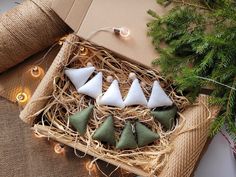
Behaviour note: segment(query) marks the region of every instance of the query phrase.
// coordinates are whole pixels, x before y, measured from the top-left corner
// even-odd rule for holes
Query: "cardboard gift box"
[[[92,45],[83,44],[91,47],[95,50],[101,47],[118,58],[116,62],[126,61],[144,70],[149,70],[160,75],[157,68],[151,67],[151,61],[158,56],[154,48],[151,43],[151,39],[147,37],[146,23],[151,19],[146,12],[149,9],[157,10],[160,14],[164,14],[167,10],[156,4],[155,0],[123,0],[119,1],[111,0],[70,0],[66,1],[62,0],[55,0],[52,7],[59,16],[74,30],[76,35],[69,35],[66,39],[60,51],[30,100],[20,115],[22,120],[32,125],[34,130],[47,137],[49,137],[67,145],[117,166],[125,169],[133,173],[143,176],[153,176],[157,175],[161,177],[187,177],[191,175],[207,141],[210,124],[213,119],[217,114],[218,108],[214,107],[209,107],[207,104],[208,97],[203,95],[199,96],[196,104],[185,108],[184,112],[181,112],[179,116],[181,120],[173,133],[168,138],[168,149],[165,149],[165,153],[156,155],[156,159],[163,155],[166,158],[155,168],[147,165],[144,169],[141,165],[137,165],[125,161],[113,159],[109,157],[109,153],[103,156],[98,149],[88,146],[81,142],[75,143],[74,137],[64,133],[59,122],[53,123],[53,126],[39,125],[39,119],[48,112],[45,108],[53,99],[56,79],[58,75],[62,76],[65,67],[73,60],[72,55],[76,47],[74,44],[81,44],[81,39],[89,39]],[[111,32],[101,31],[101,29],[109,27],[121,27],[126,26],[131,32],[129,39],[123,39],[118,37]],[[149,159],[144,162],[148,164]],[[92,38],[89,37],[95,33]]]
[[[151,176],[155,175],[162,176],[190,176],[207,141],[210,124],[218,110],[216,107],[211,107],[207,106],[207,96],[201,95],[198,100],[198,104],[186,108],[185,111],[180,114],[181,120],[175,130],[168,139],[169,144],[167,149],[164,148],[164,154],[162,150],[160,154],[157,153],[156,158],[160,159],[161,154],[165,157],[165,161],[161,161],[160,167],[152,171],[153,170],[143,168],[134,164],[123,161],[115,160],[114,158],[110,158],[109,153],[101,155],[100,150],[95,148],[92,146],[88,146],[80,142],[75,143],[74,136],[68,135],[61,127],[60,121],[52,122],[52,125],[41,125],[40,122],[43,115],[47,114],[48,111],[46,107],[55,97],[55,77],[62,76],[64,75],[63,71],[68,64],[72,60],[71,56],[75,47],[75,44],[81,39],[74,35],[70,35],[67,39],[42,81],[39,85],[29,102],[21,113],[20,116],[22,120],[33,125],[33,129],[46,137],[49,137],[74,148],[110,163],[116,165],[133,173],[143,176]],[[150,68],[144,65],[140,65],[143,69],[150,70]],[[149,163],[149,159],[146,159],[145,163]],[[151,160],[156,159],[153,155]],[[126,58],[122,58],[123,61],[127,60]],[[96,45],[92,47],[96,47]]]

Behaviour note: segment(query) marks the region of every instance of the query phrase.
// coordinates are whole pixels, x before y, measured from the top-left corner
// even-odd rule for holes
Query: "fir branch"
[[[210,136],[212,137],[221,130],[225,123],[225,117],[223,116],[218,116],[215,120],[211,125],[211,126]]]
[[[153,65],[160,65],[163,72],[168,78],[172,80],[179,90],[194,99],[199,93],[202,87],[213,88],[212,97],[210,101],[211,104],[221,105],[221,112],[212,125],[211,133],[212,135],[218,132],[225,123],[230,136],[236,135],[235,116],[236,118],[236,82],[235,84],[236,69],[236,4],[234,0],[202,0],[198,1],[190,0],[177,1],[182,4],[175,7],[165,16],[161,17],[152,11],[148,13],[155,18],[148,25],[149,30],[148,35],[152,37],[154,46],[160,54],[160,58],[153,61]],[[164,48],[159,45],[165,43]],[[166,0],[161,0],[163,4]]]
[[[209,4],[205,1],[203,1],[205,5],[206,6],[199,5],[199,3],[191,3],[183,0],[179,1],[181,0],[173,0],[172,2],[186,5],[192,7],[198,8],[206,10],[212,10],[212,9]]]

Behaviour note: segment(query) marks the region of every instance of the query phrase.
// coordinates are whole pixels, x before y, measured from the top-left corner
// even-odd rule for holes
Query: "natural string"
[[[0,16],[0,29],[1,33],[0,48],[0,73],[13,66],[21,62],[25,59],[34,54],[46,48],[51,45],[57,40],[63,36],[71,30],[56,14],[48,5],[52,0],[47,1],[39,0],[26,0],[20,5]]]
[[[198,78],[209,81],[214,83],[228,88],[234,90],[236,90],[236,88],[230,86],[217,81],[209,78],[198,76],[194,76],[197,78]]]

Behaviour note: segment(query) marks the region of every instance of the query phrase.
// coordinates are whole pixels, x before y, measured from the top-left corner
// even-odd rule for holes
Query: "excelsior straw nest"
[[[48,104],[44,107],[41,119],[37,124],[50,126],[49,134],[57,132],[58,137],[62,136],[75,144],[81,144],[94,151],[98,152],[102,158],[110,159],[133,166],[140,168],[150,174],[158,174],[164,166],[172,149],[170,143],[170,138],[181,126],[177,120],[177,125],[174,130],[167,132],[162,131],[160,124],[154,122],[153,118],[150,114],[150,109],[142,106],[125,107],[124,109],[98,105],[95,100],[81,94],[78,94],[73,85],[65,75],[63,70],[54,78],[54,90]],[[130,87],[132,82],[128,77],[131,72],[135,73],[140,82],[143,82],[142,87],[146,97],[149,98],[151,92],[153,81],[158,80],[161,84],[161,85],[177,107],[180,113],[188,103],[187,99],[181,95],[177,95],[169,82],[163,78],[157,70],[148,68],[137,64],[133,64],[113,53],[101,47],[96,46],[84,41],[80,41],[72,44],[74,47],[69,61],[64,68],[78,68],[85,67],[89,62],[96,68],[96,72],[103,72],[103,93],[107,90],[110,84],[110,83],[106,81],[107,76],[111,76],[119,81],[120,89],[123,97],[125,97]],[[138,120],[146,125],[155,132],[158,132],[160,136],[160,140],[158,140],[151,145],[130,150],[118,150],[114,147],[105,145],[91,138],[97,128],[102,124],[108,115],[113,115],[116,134],[116,139],[118,140],[127,120]],[[89,122],[86,134],[84,136],[80,136],[69,124],[68,117],[76,112],[88,107],[89,104],[94,104],[95,106],[93,113]]]

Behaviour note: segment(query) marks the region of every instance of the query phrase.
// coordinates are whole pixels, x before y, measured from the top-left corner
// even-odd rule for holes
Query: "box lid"
[[[147,10],[151,9],[156,11],[159,15],[163,15],[167,10],[157,4],[155,0],[83,0],[54,0],[52,7],[55,11],[75,32],[79,36],[85,39],[89,37],[94,33],[100,29],[108,27],[127,27],[131,32],[130,38],[124,39],[118,37],[111,32],[107,32],[103,31],[98,32],[89,39],[90,41],[109,49],[139,63],[149,66],[151,66],[151,61],[159,55],[155,50],[151,42],[151,38],[147,37],[147,29],[146,25],[152,18],[147,14]]]

